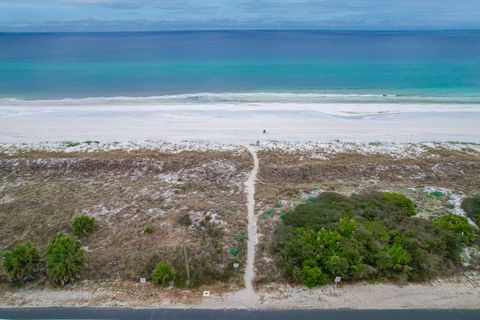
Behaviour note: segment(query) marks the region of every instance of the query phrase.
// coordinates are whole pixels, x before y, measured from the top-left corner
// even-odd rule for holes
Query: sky
[[[360,30],[397,29],[480,29],[480,0],[297,0],[71,0],[0,0],[0,32],[19,31],[144,31],[171,30],[222,29],[356,29]]]

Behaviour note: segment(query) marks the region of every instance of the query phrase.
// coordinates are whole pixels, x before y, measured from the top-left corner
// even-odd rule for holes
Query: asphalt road
[[[7,308],[0,310],[0,319],[117,319],[142,320],[167,319],[184,320],[188,319],[197,320],[211,320],[223,319],[234,320],[238,319],[245,320],[263,319],[274,320],[285,319],[292,320],[315,319],[338,320],[384,320],[444,320],[448,319],[457,320],[480,320],[480,310],[355,310],[231,310],[209,310],[187,309],[134,309],[112,308]]]

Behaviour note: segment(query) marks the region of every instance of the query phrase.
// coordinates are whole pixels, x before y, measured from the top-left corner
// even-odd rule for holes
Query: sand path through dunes
[[[248,223],[248,233],[247,256],[247,260],[244,277],[245,289],[254,295],[254,291],[252,283],[255,275],[254,265],[255,255],[255,248],[258,240],[257,233],[257,224],[255,214],[255,185],[259,166],[259,162],[255,147],[248,146],[247,148],[253,158],[254,166],[246,183],[247,201]]]
[[[223,295],[221,298],[223,306],[234,306],[235,308],[250,309],[258,307],[260,299],[253,286],[253,281],[255,277],[255,268],[254,264],[255,260],[255,248],[258,242],[257,231],[257,223],[255,213],[255,186],[257,178],[257,174],[259,169],[259,162],[256,149],[251,146],[246,146],[247,149],[252,156],[253,164],[253,168],[249,175],[249,176],[245,183],[245,191],[247,194],[248,234],[247,253],[247,259],[244,276],[244,281],[245,287],[241,290]],[[202,307],[207,307],[218,308],[218,302],[211,299],[208,301],[202,301]]]

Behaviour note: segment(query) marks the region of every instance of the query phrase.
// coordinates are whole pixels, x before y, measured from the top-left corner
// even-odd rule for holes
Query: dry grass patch
[[[227,151],[217,152],[182,152],[174,154],[163,154],[152,151],[119,151],[103,152],[71,153],[27,152],[12,156],[1,155],[0,163],[0,251],[11,248],[17,243],[30,240],[43,251],[53,235],[62,232],[72,233],[71,226],[74,217],[81,214],[95,217],[95,232],[81,241],[87,252],[87,265],[82,275],[83,279],[120,279],[137,280],[141,276],[148,276],[156,260],[168,255],[172,258],[181,243],[181,227],[177,222],[179,215],[186,214],[194,216],[197,224],[208,216],[213,217],[212,224],[221,231],[221,236],[213,240],[222,248],[217,262],[227,264],[232,256],[227,251],[230,246],[239,245],[234,236],[240,232],[246,232],[246,216],[244,183],[251,168],[251,160],[248,153]],[[193,225],[185,230],[185,243],[193,249],[201,245],[201,241],[214,241],[204,235],[206,231]],[[148,235],[143,231],[150,226],[154,231]],[[239,255],[240,262],[244,262],[243,255]]]

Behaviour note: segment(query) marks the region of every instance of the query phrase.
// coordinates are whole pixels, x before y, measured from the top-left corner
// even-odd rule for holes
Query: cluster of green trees
[[[45,251],[45,262],[48,278],[54,283],[60,285],[64,285],[76,279],[76,278],[86,262],[85,253],[81,246],[80,242],[76,236],[61,233],[54,236]],[[34,247],[31,242],[17,244],[13,250],[8,250],[3,253],[3,269],[10,280],[16,283],[24,283],[34,279],[36,275],[40,273],[43,265],[38,248]],[[84,235],[92,233],[94,225],[94,219],[86,216],[80,216],[74,219],[72,227],[75,234]]]
[[[477,241],[478,232],[475,227],[469,225],[465,218],[449,215],[433,223],[424,219],[414,218],[415,207],[412,201],[400,194],[388,193],[375,193],[356,195],[347,197],[334,193],[323,193],[313,201],[299,205],[290,213],[286,215],[276,232],[274,249],[278,255],[280,265],[284,267],[287,279],[300,282],[310,287],[321,285],[331,282],[337,275],[346,280],[379,279],[392,279],[417,281],[429,279],[450,272],[461,264],[460,253],[463,245]]]
[[[151,263],[145,266],[141,273],[147,272],[151,274],[152,283],[164,286],[173,281],[176,287],[189,287],[196,288],[202,285],[228,281],[234,277],[240,278],[240,274],[233,268],[233,264],[241,262],[246,246],[245,238],[236,239],[235,254],[226,252],[223,243],[223,231],[212,224],[209,215],[196,226],[195,230],[199,235],[199,242],[195,244],[186,244],[183,235],[192,222],[188,215],[182,215],[178,222],[182,229],[181,245],[164,251],[153,257]],[[88,235],[94,231],[95,221],[92,217],[82,215],[76,217],[72,224],[73,235],[63,234],[55,235],[41,256],[39,249],[35,247],[30,242],[18,244],[14,249],[3,252],[3,269],[10,280],[18,284],[27,282],[46,272],[51,282],[60,285],[64,285],[76,279],[86,263],[86,256],[79,239]],[[153,226],[145,227],[144,233],[149,234],[154,232]]]

